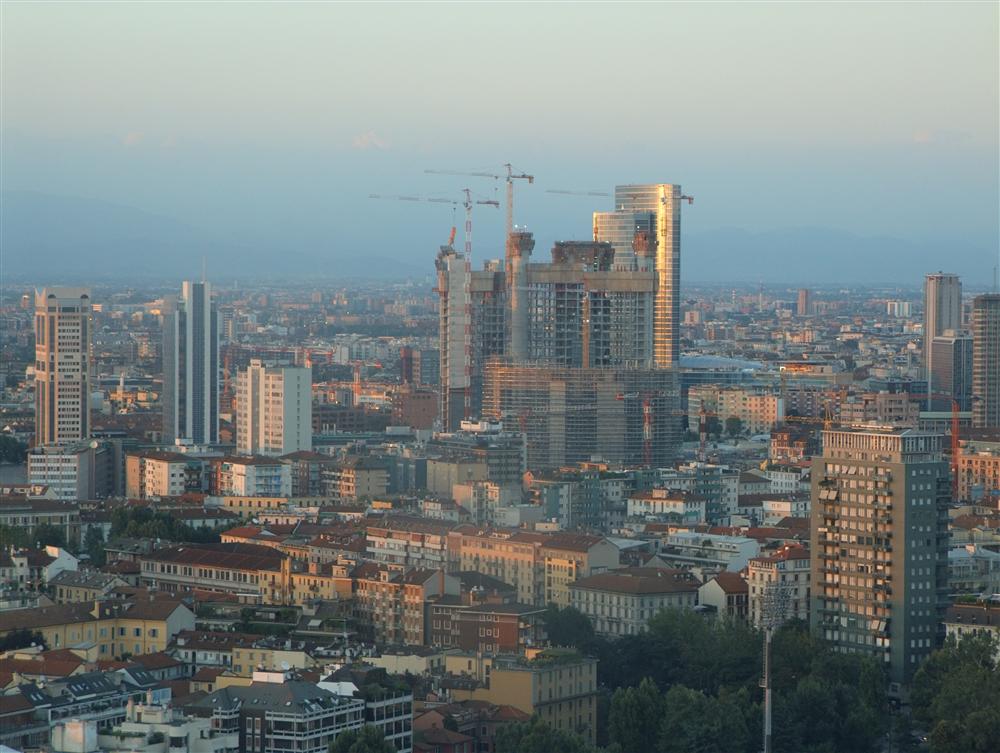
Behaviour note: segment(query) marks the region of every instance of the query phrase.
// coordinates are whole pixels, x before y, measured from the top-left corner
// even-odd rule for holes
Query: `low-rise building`
[[[56,603],[62,604],[84,602],[93,602],[108,595],[113,589],[129,585],[125,580],[115,575],[91,570],[84,571],[64,570],[49,581],[48,585],[51,593]]]
[[[785,546],[773,555],[753,558],[748,562],[747,579],[749,590],[749,615],[751,624],[760,628],[766,619],[775,619],[781,622],[794,619],[809,621],[810,573],[810,558],[808,549],[801,546]]]
[[[750,559],[759,553],[761,545],[755,540],[745,536],[733,536],[722,534],[703,533],[695,531],[678,531],[665,535],[657,555],[673,567],[680,567],[707,575],[725,570],[736,572],[745,568]]]
[[[255,672],[249,685],[229,685],[185,706],[187,713],[211,719],[212,728],[222,735],[235,734],[238,738],[238,753],[275,753],[279,751],[292,751],[304,753],[326,753],[334,740],[345,731],[359,729],[364,725],[364,701],[336,694],[313,683],[293,679],[288,672]]]
[[[249,604],[285,604],[289,597],[289,583],[290,565],[288,556],[273,548],[247,544],[222,543],[218,544],[184,544],[151,552],[141,557],[142,585],[174,593],[182,593],[197,589],[238,595],[241,602]]]
[[[6,611],[0,621],[0,637],[19,630],[39,632],[50,649],[71,647],[83,644],[97,644],[99,658],[108,659],[162,651],[174,636],[183,630],[194,630],[194,614],[180,601],[167,598],[146,597],[129,600],[111,600],[88,603],[72,603],[34,609]]]
[[[78,502],[53,499],[28,498],[19,495],[12,496],[0,497],[0,525],[16,529],[23,529],[30,532],[40,525],[52,526],[63,532],[66,542],[81,542],[81,520]]]
[[[292,494],[292,469],[289,465],[276,458],[254,457],[227,457],[212,461],[213,469],[211,490],[213,494],[224,496],[249,497],[280,497],[289,498]]]
[[[748,616],[749,588],[747,581],[737,572],[724,571],[715,575],[700,586],[698,597],[700,606],[712,610],[718,615],[742,621],[746,620]]]
[[[649,620],[664,608],[694,608],[697,603],[698,588],[701,584],[689,571],[650,567],[637,567],[623,569],[579,579],[570,585],[571,605],[589,617],[597,634],[609,636],[635,635],[645,631]]]
[[[998,659],[1000,656],[1000,603],[983,601],[976,603],[954,603],[947,610],[943,621],[947,637],[953,637],[958,640],[971,635],[988,635],[996,642]]]
[[[580,734],[593,745],[596,741],[597,660],[567,649],[549,649],[537,653],[530,659],[522,658],[498,657],[494,659],[487,684],[473,689],[454,688],[451,692],[457,701],[472,700],[486,701],[496,705],[511,705],[530,715],[537,715],[553,729]]]
[[[155,451],[136,452],[126,455],[126,496],[132,499],[154,499],[170,497],[178,497],[188,492],[204,492],[204,463],[201,459],[180,453]]]

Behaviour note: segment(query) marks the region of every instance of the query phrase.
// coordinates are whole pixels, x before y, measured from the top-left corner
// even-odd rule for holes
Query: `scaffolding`
[[[505,430],[525,433],[529,468],[548,469],[585,462],[597,458],[618,466],[666,466],[674,460],[681,440],[680,399],[677,373],[672,369],[628,368],[593,368],[540,364],[516,364],[501,358],[493,358],[486,364],[483,403],[483,417],[502,422]]]

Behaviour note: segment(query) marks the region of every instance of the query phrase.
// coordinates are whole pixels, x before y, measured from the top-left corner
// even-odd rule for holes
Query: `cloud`
[[[385,140],[380,137],[371,129],[353,138],[352,148],[358,150],[367,150],[372,149],[385,150],[390,148],[390,144]]]
[[[126,133],[122,140],[122,145],[128,148],[136,146],[141,143],[144,137],[141,132],[131,131]]]

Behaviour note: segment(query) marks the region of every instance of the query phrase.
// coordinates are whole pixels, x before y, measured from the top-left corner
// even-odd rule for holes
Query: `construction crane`
[[[513,181],[520,179],[526,180],[530,184],[534,184],[534,176],[524,173],[515,173],[513,166],[509,162],[502,165],[506,170],[506,175],[482,171],[462,171],[427,169],[423,172],[430,174],[453,175],[491,178],[495,180],[506,180],[506,239],[513,231],[513,206],[514,200]]]
[[[595,191],[576,191],[556,189],[547,189],[545,193],[562,195],[575,196],[609,197],[613,195],[609,192]]]
[[[450,204],[454,207],[462,206],[465,211],[465,227],[464,242],[466,257],[471,266],[472,240],[472,210],[475,205],[487,205],[499,208],[499,202],[495,200],[479,199],[473,199],[471,189],[463,188],[464,199],[457,199],[433,197],[424,197],[405,195],[390,195],[370,194],[369,198],[373,199]],[[449,246],[454,242],[455,231],[454,226],[450,237]]]

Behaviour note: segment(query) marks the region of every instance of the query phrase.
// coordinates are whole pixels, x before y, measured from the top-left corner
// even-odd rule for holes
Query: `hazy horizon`
[[[545,190],[611,191],[616,183],[676,181],[697,200],[683,212],[682,274],[685,280],[760,279],[771,282],[918,280],[925,272],[947,266],[971,283],[989,284],[998,256],[998,6],[984,3],[716,5],[452,5],[7,3],[2,5],[2,244],[7,275],[29,273],[43,257],[54,268],[100,271],[126,262],[156,274],[184,275],[205,254],[224,270],[219,277],[276,271],[293,275],[432,270],[434,252],[463,217],[447,205],[370,200],[369,193],[453,197],[466,185],[485,197],[504,194],[493,180],[424,174],[426,168],[499,171],[503,161],[536,176],[536,185],[517,184],[514,219],[537,234],[536,255],[545,255],[554,240],[588,238],[593,210],[610,208],[611,198],[557,195]],[[473,219],[477,262],[502,254],[503,210],[479,206]]]

